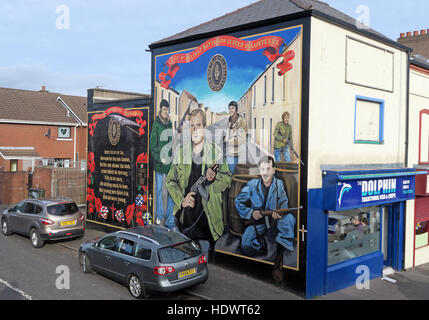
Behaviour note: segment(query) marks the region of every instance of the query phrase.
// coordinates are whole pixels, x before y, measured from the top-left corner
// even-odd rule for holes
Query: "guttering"
[[[25,120],[5,119],[0,119],[0,123],[22,124],[40,125],[59,126],[69,126],[74,125],[74,123],[66,122],[55,122],[41,121]]]
[[[76,167],[76,159],[77,141],[76,143],[77,135],[77,129],[80,125],[81,127],[83,126],[83,122],[80,119],[73,111],[65,102],[59,95],[56,100],[61,103],[68,113],[71,113],[72,115],[78,122],[74,127],[74,137],[73,141],[74,145],[73,150],[73,159],[74,167]]]
[[[56,99],[57,101],[61,103],[61,105],[65,108],[67,112],[72,114],[72,115],[78,122],[80,126],[83,126],[84,123],[83,122],[65,102],[59,95]]]

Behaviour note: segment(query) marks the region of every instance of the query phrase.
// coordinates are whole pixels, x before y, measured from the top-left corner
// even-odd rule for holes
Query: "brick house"
[[[78,166],[81,160],[86,160],[87,144],[87,98],[50,92],[43,86],[41,91],[34,91],[4,88],[0,88],[0,171],[23,171],[32,170],[41,160],[44,165],[69,166]]]

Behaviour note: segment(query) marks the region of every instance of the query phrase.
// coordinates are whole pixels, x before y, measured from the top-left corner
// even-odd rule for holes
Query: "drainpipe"
[[[411,52],[407,50],[407,82],[406,87],[407,85],[406,92],[406,130],[405,151],[405,167],[408,168],[408,164],[409,138],[409,115],[410,109],[409,111],[410,91],[410,58]]]
[[[83,123],[79,118],[73,111],[65,102],[59,95],[56,100],[61,103],[66,110],[68,114],[71,113],[72,115],[78,123],[75,125],[74,130],[74,144],[73,157],[74,167],[76,167],[76,150],[77,146],[76,141],[77,133],[77,129],[79,126],[83,126]]]

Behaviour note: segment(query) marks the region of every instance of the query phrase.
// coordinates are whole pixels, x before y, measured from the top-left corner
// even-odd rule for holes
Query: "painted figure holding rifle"
[[[260,159],[258,166],[261,177],[250,181],[243,188],[235,200],[235,205],[240,216],[245,222],[246,228],[242,236],[241,243],[241,249],[246,255],[251,256],[266,254],[266,250],[265,235],[270,228],[275,228],[277,233],[275,239],[277,247],[273,276],[276,281],[282,281],[283,258],[284,250],[293,251],[294,233],[296,221],[295,216],[288,211],[288,198],[284,186],[283,181],[275,177],[275,164],[274,159],[270,156],[265,156]],[[268,216],[267,211],[271,211]],[[274,222],[272,227],[270,222]]]

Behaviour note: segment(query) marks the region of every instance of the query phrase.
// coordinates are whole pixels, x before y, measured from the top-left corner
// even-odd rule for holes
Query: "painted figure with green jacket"
[[[222,208],[222,194],[231,184],[231,174],[228,166],[223,159],[222,152],[216,144],[206,139],[206,115],[201,109],[196,109],[190,113],[190,133],[191,141],[185,143],[176,150],[175,156],[166,180],[167,189],[174,202],[174,213],[179,230],[195,241],[199,241],[203,251],[214,250],[215,243],[222,235],[224,230]],[[202,176],[206,178],[203,185],[208,195],[208,200],[204,199],[199,192],[190,191],[193,184]],[[215,171],[211,168],[214,163],[219,163],[219,170]],[[179,216],[181,223],[178,222]]]
[[[290,118],[289,112],[285,111],[282,115],[282,121],[278,122],[275,127],[273,135],[274,135],[274,149],[275,161],[277,162],[281,161],[281,156],[282,154],[285,162],[291,162],[290,153],[289,149],[293,147],[292,142],[292,127],[289,123],[289,116]]]
[[[156,201],[156,224],[162,224],[171,229],[175,228],[173,209],[174,204],[172,199],[168,192],[162,192],[166,177],[170,169],[172,157],[172,124],[169,117],[169,104],[167,100],[161,100],[160,105],[159,114],[153,123],[150,138],[150,151],[151,159],[155,173]],[[167,203],[165,207],[165,199]]]

